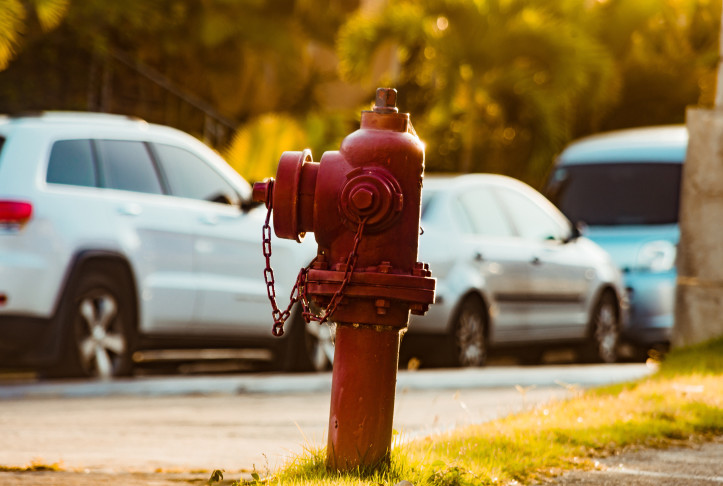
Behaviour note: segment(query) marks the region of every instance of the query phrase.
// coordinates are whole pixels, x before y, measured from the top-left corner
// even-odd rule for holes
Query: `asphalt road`
[[[283,375],[247,373],[242,375],[146,377],[108,382],[0,382],[0,465],[23,467],[30,464],[59,465],[66,473],[39,473],[32,476],[0,471],[0,484],[44,484],[81,484],[93,477],[96,484],[103,484],[103,477],[125,476],[121,484],[145,484],[146,475],[163,472],[168,479],[175,474],[207,479],[212,469],[223,469],[232,474],[255,470],[265,475],[307,449],[326,446],[331,374]],[[580,388],[638,378],[651,372],[642,364],[615,365],[565,365],[534,367],[506,366],[459,370],[400,371],[398,378],[394,426],[401,441],[461,426],[491,420],[538,404],[571,396]],[[51,475],[54,482],[46,483],[44,474]],[[67,483],[59,482],[59,477],[71,478]],[[153,484],[164,484],[156,476]]]

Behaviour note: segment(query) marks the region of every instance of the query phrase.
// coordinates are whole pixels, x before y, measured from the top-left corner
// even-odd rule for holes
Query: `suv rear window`
[[[66,140],[55,142],[52,147],[46,177],[48,183],[66,184],[92,187],[97,185],[97,176],[96,167],[94,163],[90,140]]]
[[[163,192],[155,164],[145,143],[134,141],[110,140],[97,140],[96,142],[102,163],[105,187],[115,189],[155,194],[162,194]]]
[[[573,222],[584,222],[589,225],[637,225],[672,224],[678,222],[678,214],[682,168],[682,164],[670,163],[592,163],[590,164],[570,165],[557,168],[545,192],[547,197]]]

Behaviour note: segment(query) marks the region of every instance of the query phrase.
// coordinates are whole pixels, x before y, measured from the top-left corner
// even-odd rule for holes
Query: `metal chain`
[[[358,256],[357,251],[362,235],[366,219],[362,219],[355,235],[353,247],[347,259],[344,277],[341,285],[332,297],[326,309],[318,316],[310,311],[306,291],[306,281],[309,269],[317,259],[315,257],[309,265],[300,270],[290,294],[290,301],[284,312],[279,309],[276,301],[275,282],[274,274],[271,264],[271,234],[270,219],[272,212],[272,201],[270,197],[272,193],[271,185],[266,193],[269,194],[267,202],[268,211],[262,230],[263,255],[266,261],[264,272],[264,277],[267,289],[267,294],[272,307],[272,317],[274,321],[272,334],[277,337],[283,336],[284,332],[283,325],[290,315],[291,309],[296,302],[300,300],[302,307],[302,314],[306,322],[317,321],[321,324],[325,323],[335,310],[341,300],[343,293],[351,278]],[[273,185],[273,181],[269,183]]]
[[[343,292],[350,281],[355,266],[358,258],[357,250],[361,240],[366,218],[362,218],[360,221],[356,234],[355,234],[353,246],[351,251],[347,258],[344,277],[340,286],[333,295],[326,309],[322,312],[321,316],[311,316],[311,320],[318,320],[320,324],[324,324],[335,311],[343,296]]]
[[[272,207],[270,195],[272,194],[273,184],[271,180],[268,190],[267,203],[268,209],[266,218],[262,230],[262,234],[263,254],[266,261],[266,265],[264,271],[264,277],[267,289],[267,294],[272,307],[272,317],[274,321],[272,332],[274,336],[279,337],[284,334],[283,325],[290,315],[292,306],[299,299],[298,294],[299,283],[305,268],[300,272],[296,282],[291,292],[290,298],[290,302],[287,307],[283,312],[279,309],[276,301],[275,282],[274,274],[270,260],[272,252],[271,245],[271,234],[270,219],[272,211]]]

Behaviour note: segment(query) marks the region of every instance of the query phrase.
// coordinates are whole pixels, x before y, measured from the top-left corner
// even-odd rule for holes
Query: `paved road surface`
[[[124,474],[123,484],[149,484],[143,475],[159,471],[168,473],[202,471],[196,476],[208,478],[208,471],[217,468],[229,471],[256,470],[262,473],[275,469],[307,448],[325,446],[329,406],[330,374],[302,375],[249,375],[152,378],[104,383],[36,383],[0,385],[0,466],[26,466],[34,461],[46,465],[58,463],[69,473],[52,473],[53,482],[40,484],[79,484],[92,476],[101,485],[105,474],[112,479]],[[642,365],[608,366],[491,367],[477,370],[436,370],[400,373],[395,408],[395,428],[403,439],[439,432],[463,425],[491,420],[546,401],[562,399],[576,392],[575,384],[585,386],[637,378],[650,372]],[[31,486],[31,476],[0,472],[0,484],[12,484],[13,478],[25,479],[17,484]],[[71,478],[68,483],[57,482],[59,477]],[[47,480],[43,475],[34,474],[32,478]]]

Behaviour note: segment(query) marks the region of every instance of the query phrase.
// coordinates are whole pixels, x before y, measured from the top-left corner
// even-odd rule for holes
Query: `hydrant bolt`
[[[387,309],[389,308],[391,304],[389,300],[385,299],[377,299],[375,302],[376,311],[378,315],[384,315],[387,313]]]
[[[392,268],[391,263],[388,261],[382,261],[377,270],[380,273],[385,274],[390,273],[390,272]]]
[[[371,208],[374,202],[374,193],[365,187],[360,187],[352,192],[351,196],[351,200],[356,209],[360,211],[363,211]]]
[[[378,113],[394,113],[398,112],[398,108],[396,107],[397,95],[397,91],[392,88],[378,88],[376,92],[376,99],[374,111]]]

